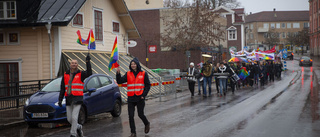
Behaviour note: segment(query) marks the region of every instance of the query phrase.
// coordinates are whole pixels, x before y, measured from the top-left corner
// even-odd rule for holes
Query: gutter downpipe
[[[52,62],[52,42],[51,37],[51,33],[50,29],[51,31],[51,26],[52,26],[51,22],[47,22],[49,23],[45,25],[48,31],[49,40],[50,46],[50,52],[49,50],[50,54],[50,79],[52,79],[52,65],[53,67]]]

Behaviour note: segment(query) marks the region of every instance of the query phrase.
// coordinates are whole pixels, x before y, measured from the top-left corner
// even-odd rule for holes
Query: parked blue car
[[[115,80],[111,77],[104,74],[94,74],[84,80],[84,89],[83,104],[80,110],[79,115],[78,121],[80,124],[84,124],[88,116],[102,113],[107,112],[111,112],[112,116],[116,117],[120,116],[121,112],[121,94],[118,85]],[[40,90],[31,96],[26,102],[24,109],[24,119],[29,125],[34,127],[38,125],[38,123],[54,123],[65,122],[67,121],[66,112],[65,97],[62,102],[63,107],[59,107],[58,102],[59,95],[62,76],[53,80]]]

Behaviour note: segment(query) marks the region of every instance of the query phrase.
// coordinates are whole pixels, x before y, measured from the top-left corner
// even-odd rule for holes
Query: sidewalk
[[[6,127],[15,126],[20,124],[24,124],[23,115],[23,107],[19,107],[21,108],[14,108],[10,109],[0,110],[0,130],[6,128]]]

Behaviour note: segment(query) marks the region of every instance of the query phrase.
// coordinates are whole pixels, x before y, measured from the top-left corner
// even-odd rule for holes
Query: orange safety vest
[[[145,71],[141,71],[137,74],[136,78],[133,73],[134,72],[128,71],[127,74],[127,96],[134,96],[134,94],[140,96],[138,95],[142,95],[145,85],[144,84]]]
[[[78,73],[74,76],[73,82],[72,80],[71,90],[71,94],[74,96],[83,96],[84,83],[81,80],[81,73],[82,72]],[[64,76],[65,90],[65,96],[69,96],[67,95],[69,83],[70,78],[70,74],[66,74],[65,72]]]

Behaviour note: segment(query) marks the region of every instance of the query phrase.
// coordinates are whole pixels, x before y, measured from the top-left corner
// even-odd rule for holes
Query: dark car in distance
[[[102,113],[107,112],[111,112],[112,116],[116,117],[120,116],[121,112],[121,105],[122,101],[121,98],[121,94],[118,85],[115,80],[111,77],[104,74],[94,74],[84,80],[84,88],[83,103],[79,113],[78,121],[81,125],[85,123],[88,116]],[[38,126],[38,123],[58,123],[67,121],[66,112],[66,102],[65,97],[62,102],[62,108],[58,104],[58,100],[59,96],[62,77],[58,77],[50,82],[40,90],[33,94],[26,102],[23,113],[24,113],[24,119],[28,124],[30,126],[34,127]]]
[[[312,66],[313,62],[313,61],[310,57],[304,56],[302,56],[299,61],[299,66],[308,65],[308,66]]]

